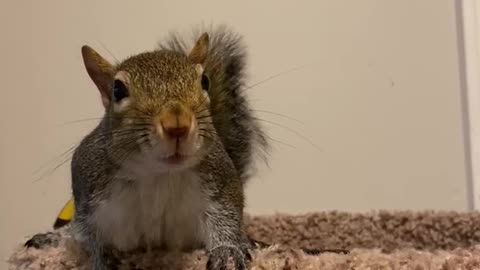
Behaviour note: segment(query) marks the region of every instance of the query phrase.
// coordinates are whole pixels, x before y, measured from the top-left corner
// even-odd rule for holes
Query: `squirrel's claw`
[[[236,246],[223,245],[225,246],[218,246],[208,251],[209,256],[206,267],[207,270],[223,270],[227,269],[227,264],[229,256],[232,258],[235,265],[236,270],[247,270],[247,264],[251,259],[251,254],[247,251],[242,251],[242,249]]]
[[[42,233],[34,235],[34,236],[27,241],[25,242],[24,246],[28,248],[32,247],[38,249],[42,248],[46,246],[54,246],[54,247],[58,246],[59,240],[60,242],[60,237],[57,233],[49,232],[47,233]]]

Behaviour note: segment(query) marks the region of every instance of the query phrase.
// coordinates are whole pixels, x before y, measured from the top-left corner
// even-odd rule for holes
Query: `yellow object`
[[[73,218],[74,212],[74,202],[73,198],[74,197],[70,198],[68,202],[67,202],[59,213],[55,222],[53,226],[55,230],[56,229],[57,229],[64,226],[70,222]]]

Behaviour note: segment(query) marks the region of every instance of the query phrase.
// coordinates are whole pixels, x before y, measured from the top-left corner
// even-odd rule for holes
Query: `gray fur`
[[[224,269],[228,257],[232,257],[237,269],[245,269],[248,262],[250,244],[243,230],[244,186],[250,175],[255,153],[263,155],[268,149],[264,134],[253,116],[244,92],[244,78],[245,52],[240,37],[224,27],[209,30],[210,44],[204,68],[205,74],[210,78],[211,87],[208,93],[209,99],[203,98],[194,66],[186,56],[190,48],[185,40],[174,34],[157,50],[129,57],[114,68],[129,73],[131,82],[129,88],[133,106],[119,113],[111,106],[106,109],[104,118],[94,130],[84,138],[73,154],[71,166],[75,214],[72,224],[74,236],[92,256],[95,270],[116,268],[112,250],[128,251],[138,248],[154,248],[158,247],[188,251],[197,248],[206,248],[209,253],[208,269]],[[157,168],[154,154],[155,145],[145,124],[172,102],[191,107],[204,134],[199,141],[200,149],[188,166],[177,169]]]

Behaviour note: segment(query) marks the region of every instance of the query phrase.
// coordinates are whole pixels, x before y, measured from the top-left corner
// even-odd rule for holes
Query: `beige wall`
[[[90,121],[61,125],[71,121],[100,116],[101,106],[96,90],[84,71],[80,56],[80,46],[87,43],[112,59],[101,44],[105,46],[118,58],[152,48],[156,41],[172,29],[188,30],[189,26],[202,22],[227,22],[244,35],[250,47],[250,65],[251,83],[291,68],[308,64],[303,68],[278,77],[251,90],[256,109],[276,112],[300,120],[303,124],[272,114],[258,112],[261,118],[281,124],[309,138],[320,150],[289,130],[266,123],[271,137],[293,146],[276,143],[269,169],[262,170],[260,177],[251,182],[248,191],[248,211],[255,213],[289,212],[293,213],[334,209],[354,211],[367,211],[371,209],[467,209],[467,198],[460,99],[454,1],[425,0],[421,1],[380,0],[348,1],[272,1],[194,1],[177,3],[158,1],[88,1],[1,1],[1,89],[0,220],[0,256],[6,257],[15,243],[20,243],[25,235],[49,228],[57,212],[69,195],[69,175],[68,164],[40,180],[34,181],[40,174],[34,172],[46,163],[50,169],[62,159],[48,163],[79,140],[96,122]]]

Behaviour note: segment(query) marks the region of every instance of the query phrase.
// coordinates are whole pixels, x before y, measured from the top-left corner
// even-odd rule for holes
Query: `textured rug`
[[[480,212],[435,212],[431,211],[417,212],[393,212],[382,211],[363,214],[355,214],[339,212],[329,212],[300,215],[283,215],[246,217],[246,229],[250,237],[259,241],[276,244],[265,248],[257,248],[252,252],[253,260],[249,268],[262,270],[277,269],[291,270],[296,269],[413,269],[417,270],[428,269],[454,270],[461,269],[480,269]],[[9,270],[30,269],[89,269],[87,257],[66,234],[63,230],[59,245],[40,249],[26,248],[21,245],[16,249],[9,260]],[[121,269],[205,269],[206,259],[203,250],[187,254],[176,254],[159,251],[155,252],[130,254],[122,260]],[[348,254],[325,252],[318,254],[311,254],[304,252],[305,248],[314,249],[344,249],[349,250]]]

